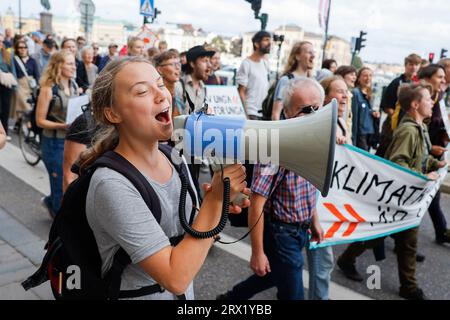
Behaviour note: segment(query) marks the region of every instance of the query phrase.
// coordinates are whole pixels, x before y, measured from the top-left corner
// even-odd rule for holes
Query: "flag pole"
[[[325,59],[326,47],[327,46],[328,38],[329,22],[330,18],[331,4],[331,0],[328,0],[328,6],[326,22],[325,29],[325,36],[323,48],[323,52],[322,63]]]

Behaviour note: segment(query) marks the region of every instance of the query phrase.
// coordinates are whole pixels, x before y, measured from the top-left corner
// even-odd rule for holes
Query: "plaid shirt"
[[[257,193],[268,199],[264,208],[265,215],[271,215],[272,218],[288,223],[303,222],[311,219],[312,213],[316,206],[317,194],[317,189],[310,183],[293,172],[280,167],[280,170],[277,176],[277,171],[276,166],[256,164],[254,168],[252,184],[251,188],[253,192]],[[276,190],[272,193],[272,186]]]

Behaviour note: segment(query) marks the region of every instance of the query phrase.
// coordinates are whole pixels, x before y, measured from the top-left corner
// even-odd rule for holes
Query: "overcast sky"
[[[416,52],[427,57],[429,52],[435,52],[438,56],[442,47],[450,49],[450,21],[449,16],[450,0],[374,0],[370,1],[354,0],[332,0],[330,27],[330,33],[349,40],[353,36],[358,36],[360,30],[368,31],[367,44],[360,55],[367,61],[402,63],[403,57],[412,52]],[[162,11],[159,21],[164,22],[190,23],[205,30],[227,35],[236,35],[249,31],[257,30],[260,26],[259,21],[253,19],[253,13],[248,2],[241,0],[155,0],[155,6]],[[272,30],[283,24],[292,23],[299,25],[307,31],[319,33],[324,32],[319,28],[318,17],[319,0],[264,0],[261,12],[269,14],[268,31]],[[142,23],[142,19],[139,15],[139,0],[94,0],[97,16],[114,19],[123,19],[138,25]],[[23,16],[37,15],[41,10],[40,0],[22,0],[22,8]],[[69,3],[75,0],[50,0],[54,15],[68,15],[70,11]],[[9,5],[18,13],[18,0],[0,0],[0,13],[4,13]]]

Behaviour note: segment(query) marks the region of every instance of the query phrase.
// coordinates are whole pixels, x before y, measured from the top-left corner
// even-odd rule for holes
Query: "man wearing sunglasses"
[[[317,191],[315,187],[307,181],[293,172],[281,167],[278,171],[273,166],[256,164],[253,173],[251,204],[249,208],[249,215],[248,226],[255,226],[251,234],[252,255],[250,265],[255,274],[237,285],[230,291],[217,297],[220,300],[246,300],[258,293],[274,286],[278,289],[277,297],[281,300],[304,300],[304,294],[302,273],[304,264],[302,251],[304,247],[308,247],[310,231],[312,236],[311,241],[322,242],[324,235],[317,216],[316,203]],[[289,119],[309,115],[317,111],[323,104],[325,96],[323,88],[312,78],[300,77],[289,81],[284,92],[282,118]],[[318,294],[320,279],[327,283],[333,266],[332,257],[330,263],[328,251],[318,251],[313,253],[308,253],[308,258],[310,274],[310,299],[328,299],[328,286],[321,288],[323,292]],[[264,211],[264,222],[259,218]],[[320,255],[328,256],[327,260]]]

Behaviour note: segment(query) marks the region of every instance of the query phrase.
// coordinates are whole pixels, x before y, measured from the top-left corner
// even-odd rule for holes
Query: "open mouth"
[[[157,121],[161,122],[165,124],[167,124],[171,122],[170,114],[169,113],[169,109],[166,109],[166,110],[160,113],[155,117]]]

